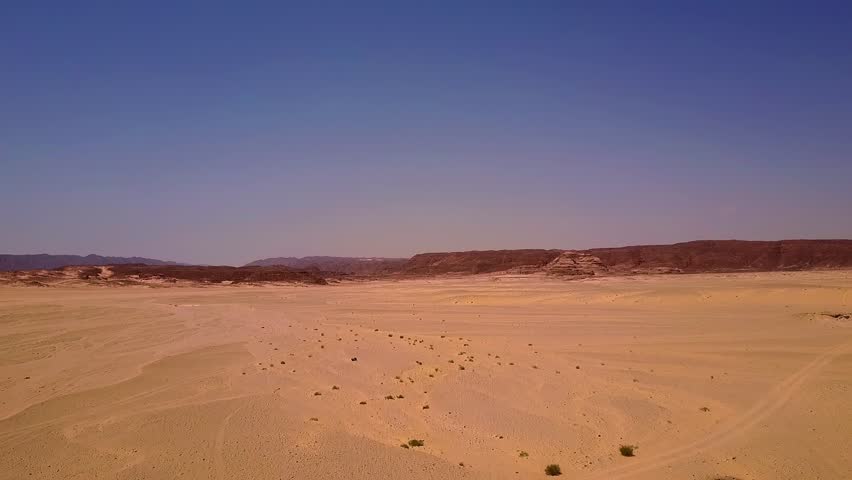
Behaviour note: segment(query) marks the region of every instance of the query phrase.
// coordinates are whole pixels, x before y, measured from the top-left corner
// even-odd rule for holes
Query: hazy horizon
[[[754,4],[611,3],[605,6],[544,2],[534,4],[483,2],[408,5],[372,2],[321,7],[279,5],[222,7],[204,4],[78,5],[45,3],[0,6],[0,247],[0,253],[137,256],[191,263],[241,265],[260,258],[309,255],[407,257],[421,252],[523,248],[586,248],[718,239],[766,240],[852,238],[852,94],[852,3],[824,2],[762,6]]]
[[[211,263],[189,262],[178,259],[153,257],[145,255],[127,254],[106,254],[94,252],[87,253],[65,252],[0,252],[0,255],[6,254],[17,255],[75,255],[83,257],[94,255],[105,257],[120,257],[127,258],[138,257],[193,265],[208,265],[241,266],[257,261],[272,258],[299,258],[322,257],[406,259],[418,254],[427,253],[459,252],[466,251],[535,249],[536,250],[585,250],[597,248],[612,248],[636,246],[665,245],[697,241],[724,241],[728,240],[763,241],[818,240],[826,241],[839,240],[852,240],[845,238],[813,238],[761,239],[722,239],[718,238],[694,239],[675,242],[632,244],[612,244],[581,247],[545,247],[523,246],[508,248],[499,247],[491,248],[475,248],[448,250],[426,250],[415,252],[409,255],[396,256],[382,255],[345,255],[325,254],[295,255],[281,254],[255,258],[243,262],[227,263]]]

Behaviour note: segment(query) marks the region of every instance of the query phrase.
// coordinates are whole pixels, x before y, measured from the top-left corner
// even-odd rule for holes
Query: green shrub
[[[639,447],[632,445],[622,445],[618,448],[622,456],[629,457],[633,457],[635,454],[635,450]]]
[[[558,476],[562,474],[561,469],[561,467],[557,464],[550,464],[545,467],[545,471],[546,475],[551,476]]]

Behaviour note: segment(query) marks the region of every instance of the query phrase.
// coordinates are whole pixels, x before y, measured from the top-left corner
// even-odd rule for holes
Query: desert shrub
[[[546,475],[551,476],[558,476],[562,474],[561,469],[561,467],[557,464],[550,464],[545,467],[545,471]]]
[[[528,452],[524,451],[519,451],[519,454],[518,454],[520,458],[526,458],[529,456]]]
[[[414,439],[412,439],[408,441],[408,445],[412,447],[419,447],[424,446],[425,443],[424,440]]]
[[[632,445],[621,445],[619,448],[619,452],[620,452],[622,456],[629,457],[633,457],[635,454],[635,450],[639,447]]]

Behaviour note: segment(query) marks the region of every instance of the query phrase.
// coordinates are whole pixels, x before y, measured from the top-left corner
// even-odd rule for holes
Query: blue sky
[[[707,239],[852,238],[852,5],[848,2],[167,2],[2,2],[0,13],[0,253],[90,253],[145,256],[190,262],[238,264],[267,256],[310,255],[404,256],[423,251],[505,248],[578,248]]]

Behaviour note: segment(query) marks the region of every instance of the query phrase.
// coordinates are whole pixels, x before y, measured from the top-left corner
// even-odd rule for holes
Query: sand
[[[424,479],[463,478],[496,479],[545,478],[545,465],[559,463],[565,479],[850,479],[852,473],[852,320],[837,314],[852,313],[852,271],[821,272],[627,277],[566,281],[537,277],[487,276],[315,286],[120,287],[0,288],[0,479]],[[621,444],[637,445],[634,458],[619,454]],[[424,446],[401,448],[410,439],[423,439]]]

